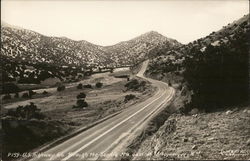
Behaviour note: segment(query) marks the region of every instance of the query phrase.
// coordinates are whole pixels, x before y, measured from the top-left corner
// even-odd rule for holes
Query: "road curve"
[[[120,154],[124,152],[125,147],[132,141],[135,136],[141,132],[150,119],[166,106],[172,98],[175,92],[173,88],[169,87],[166,83],[148,78],[144,77],[144,73],[148,65],[148,61],[145,61],[142,66],[137,76],[145,79],[151,82],[153,86],[157,87],[156,93],[151,97],[145,101],[134,105],[126,109],[119,114],[103,122],[56,146],[46,151],[40,156],[32,159],[32,160],[36,161],[59,160],[63,161],[70,160],[90,160],[111,159],[115,159],[120,158]]]

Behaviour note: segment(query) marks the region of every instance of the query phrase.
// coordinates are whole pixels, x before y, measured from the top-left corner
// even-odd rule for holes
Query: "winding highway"
[[[32,160],[37,161],[58,160],[62,161],[89,160],[97,160],[116,159],[121,157],[121,155],[126,155],[124,150],[135,137],[142,132],[143,128],[148,124],[149,120],[165,107],[170,101],[174,95],[175,92],[173,88],[169,87],[166,83],[148,78],[144,77],[144,73],[148,65],[148,61],[145,61],[142,66],[137,76],[147,80],[152,83],[153,86],[157,87],[156,92],[150,98],[143,102],[134,105],[126,109],[119,114],[89,129],[50,149],[46,151],[40,156],[32,159]]]

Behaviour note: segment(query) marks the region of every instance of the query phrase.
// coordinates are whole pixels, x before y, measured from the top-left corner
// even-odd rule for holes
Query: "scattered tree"
[[[45,90],[45,92],[44,90],[42,94],[46,95],[47,94],[49,93]]]
[[[86,94],[82,92],[78,95],[77,94],[77,99],[85,99],[86,98]]]
[[[82,99],[78,99],[77,102],[77,108],[81,108],[88,107],[88,103],[84,100]]]
[[[127,102],[135,98],[136,98],[136,96],[132,94],[128,94],[130,95],[126,95],[124,101],[125,102]]]
[[[29,98],[29,94],[27,93],[23,93],[22,98]]]
[[[60,85],[57,87],[57,91],[60,91],[58,92],[63,91],[65,90],[65,86],[64,85]]]
[[[96,85],[97,88],[101,88],[103,85],[103,83],[99,82],[97,82]]]
[[[77,86],[77,89],[83,89],[83,86],[80,82]]]
[[[84,88],[92,88],[92,85],[88,84],[87,85],[83,85]]]
[[[24,106],[19,106],[15,109],[12,109],[8,110],[7,115],[19,118],[20,117],[26,119],[36,118],[37,119],[44,119],[45,117],[46,116],[39,112],[41,111],[41,110],[37,108],[37,106],[32,102],[29,103],[31,104]]]

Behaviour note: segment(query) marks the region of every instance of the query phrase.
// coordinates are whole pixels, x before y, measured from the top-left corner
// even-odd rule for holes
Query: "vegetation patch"
[[[60,91],[58,92],[63,91],[65,90],[65,86],[64,85],[60,85],[57,87],[57,91]]]
[[[8,110],[8,112],[1,118],[2,124],[3,133],[2,154],[3,160],[12,160],[17,158],[8,157],[8,153],[12,153],[17,152],[23,153],[54,139],[58,137],[66,134],[71,129],[62,122],[58,121],[49,120],[45,115],[41,113],[39,108],[33,103],[29,103],[31,104],[24,106],[20,106],[15,109]]]
[[[126,90],[139,91],[144,91],[146,88],[146,83],[147,85],[146,81],[142,80],[143,81],[139,81],[138,79],[133,79],[131,80],[127,83],[125,84]]]
[[[132,94],[128,94],[130,95],[126,95],[124,99],[124,102],[127,102],[136,98],[136,96]]]
[[[96,83],[96,88],[101,88],[103,85],[103,83],[99,82]]]

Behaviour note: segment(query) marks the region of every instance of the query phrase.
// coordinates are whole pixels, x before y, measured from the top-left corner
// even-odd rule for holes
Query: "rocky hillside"
[[[4,22],[1,26],[1,54],[10,58],[18,60],[27,61],[25,62],[47,63],[60,65],[83,66],[88,66],[86,67],[95,66],[103,66],[111,63],[112,62],[103,51],[100,46],[92,44],[86,41],[75,41],[67,38],[61,37],[50,37],[42,35],[36,32],[20,28],[12,27]]]
[[[93,44],[83,40],[81,41],[76,41],[63,37],[48,37],[33,31],[10,25],[6,23],[2,22],[1,27],[1,62],[4,62],[2,68],[2,73],[1,77],[4,82],[15,81],[19,83],[38,83],[50,77],[56,77],[62,80],[74,78],[74,80],[78,78],[79,74],[83,76],[91,74],[93,72],[99,72],[113,68],[123,66],[130,66],[145,59],[146,56],[150,55],[152,50],[156,51],[162,47],[168,47],[169,49],[181,45],[177,41],[165,37],[156,32],[150,32],[142,35],[131,40],[122,42],[112,46],[106,46],[106,47]]]
[[[151,31],[128,41],[124,41],[117,44],[111,46],[107,46],[103,48],[106,52],[111,54],[111,57],[116,63],[121,64],[133,64],[139,60],[141,60],[148,56],[153,52],[151,51],[157,50],[157,51],[164,47],[165,48],[171,49],[175,47],[181,46],[181,44],[175,40],[173,39],[168,38],[154,31]]]
[[[83,40],[81,41],[76,41],[63,37],[51,37],[45,36],[33,31],[11,26],[3,22],[2,21],[1,28],[1,51],[2,55],[18,60],[21,60],[29,62],[39,62],[56,64],[61,65],[81,66],[94,67],[112,67],[128,65],[132,65],[132,63],[136,62],[144,58],[150,50],[166,44],[170,47],[175,46],[180,44],[176,41],[165,37],[156,32],[150,32],[142,35],[131,40],[122,42],[112,46],[106,46],[106,47],[93,44]]]
[[[149,67],[147,70],[147,75],[167,82],[176,89],[176,93],[175,98],[170,106],[153,119],[149,125],[141,135],[130,147],[136,147],[128,150],[132,155],[127,159],[138,160],[205,160],[250,160],[250,142],[249,138],[250,130],[250,119],[248,72],[248,68],[250,48],[250,29],[249,14],[240,19],[205,37],[170,51],[164,49],[158,52],[157,57],[151,59]]]
[[[159,52],[157,57],[153,58],[150,62],[146,75],[159,79],[164,80],[173,84],[181,84],[180,89],[184,86],[188,87],[191,92],[192,90],[192,107],[196,106],[207,110],[219,107],[236,104],[246,101],[248,97],[248,63],[250,30],[249,15],[245,15],[244,17],[225,26],[220,30],[212,33],[205,37],[197,40],[186,45],[181,46],[172,50],[163,50]]]

